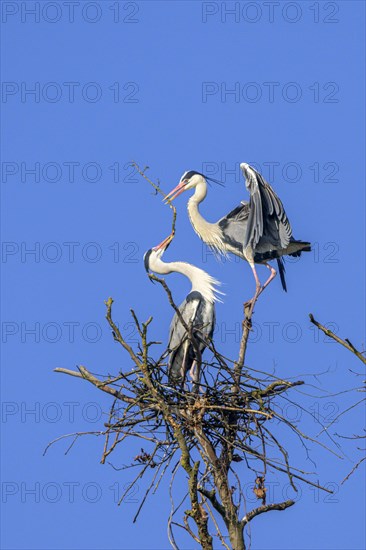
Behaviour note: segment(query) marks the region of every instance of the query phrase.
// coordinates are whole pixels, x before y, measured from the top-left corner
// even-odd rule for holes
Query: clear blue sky
[[[309,311],[360,346],[364,341],[364,83],[364,2],[320,2],[106,2],[2,2],[2,120],[3,268],[2,321],[3,355],[2,378],[2,548],[7,549],[167,549],[166,520],[169,504],[165,488],[152,497],[135,526],[131,521],[143,494],[143,485],[118,508],[115,501],[137,470],[116,471],[99,463],[103,447],[103,438],[85,437],[65,457],[68,441],[60,441],[43,457],[46,443],[67,432],[101,430],[110,400],[85,382],[52,373],[55,367],[74,368],[78,363],[103,374],[130,366],[125,356],[114,343],[104,320],[104,300],[111,295],[115,300],[114,315],[126,337],[133,340],[129,307],[133,307],[141,319],[154,315],[153,336],[165,341],[172,313],[159,287],[150,284],[143,269],[142,254],[169,233],[170,215],[145,182],[131,173],[130,160],[151,166],[150,174],[167,190],[176,185],[185,169],[207,170],[226,181],[226,188],[212,186],[202,211],[214,221],[248,197],[238,169],[239,162],[257,163],[283,201],[297,238],[312,241],[314,251],[287,265],[288,294],[284,294],[277,279],[261,298],[255,312],[255,330],[247,357],[248,365],[289,377],[331,370],[319,383],[334,392],[357,385],[348,369],[360,369],[356,360],[345,351],[317,336],[308,324]],[[286,512],[258,517],[252,525],[252,550],[364,549],[364,468],[340,486],[354,462],[314,450],[318,479],[333,486],[337,494],[329,499],[303,486],[297,505]],[[254,285],[249,266],[241,262],[218,263],[203,249],[186,216],[187,193],[177,200],[178,216],[177,236],[165,258],[186,260],[204,268],[224,283],[225,303],[217,308],[218,323],[216,342],[226,354],[235,356],[243,301],[252,296]],[[350,398],[296,396],[327,420],[352,402]],[[358,409],[339,422],[334,431],[351,434],[362,430],[363,411]],[[178,275],[168,279],[177,301],[183,300],[189,286]],[[293,464],[315,471],[302,451],[291,438]],[[115,453],[115,467],[129,463],[139,445]],[[274,499],[286,497],[283,479],[273,486]],[[304,413],[304,427],[314,435],[320,430]],[[242,483],[251,484],[252,476],[243,468]],[[352,459],[353,445],[345,445],[346,454]],[[189,540],[183,538],[182,547],[193,548]],[[268,274],[264,268],[258,268],[262,279]],[[248,484],[248,499],[254,498]]]

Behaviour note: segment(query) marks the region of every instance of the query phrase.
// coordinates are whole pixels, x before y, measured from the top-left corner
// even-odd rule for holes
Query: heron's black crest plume
[[[221,181],[214,178],[212,178],[209,176],[204,176],[207,181],[215,183],[223,187],[225,187],[225,183]]]
[[[192,171],[187,171],[182,178],[182,180],[188,180],[195,175],[199,175],[206,179],[209,183],[212,182],[224,187],[225,187],[225,183],[215,178],[213,178],[197,171],[191,170]]]
[[[152,253],[152,249],[149,249],[144,255],[144,265],[146,272],[150,275],[149,261],[151,253]],[[154,282],[149,276],[150,281],[154,284]]]
[[[185,180],[189,180],[191,178],[195,175],[203,175],[197,171],[191,170],[184,173],[181,179],[181,181]]]
[[[144,255],[144,266],[147,273],[149,273],[150,272],[149,263],[150,256],[152,252],[152,249],[149,249]]]

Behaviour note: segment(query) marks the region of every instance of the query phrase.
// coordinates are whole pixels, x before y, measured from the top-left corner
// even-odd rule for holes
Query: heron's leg
[[[187,369],[186,366],[187,362],[189,345],[189,341],[187,340],[186,340],[183,345],[184,347],[184,351],[182,363],[180,367],[180,371],[179,373],[180,377],[181,387],[186,389],[185,386],[185,377]]]
[[[194,360],[191,367],[190,372],[189,370],[189,375],[193,383],[197,381],[197,364],[196,360]]]
[[[200,369],[196,360],[194,360],[192,364],[192,366],[189,373],[192,381],[192,388],[193,392],[198,393],[201,388],[201,392],[203,390],[202,389],[200,385]]]
[[[277,275],[277,271],[269,264],[267,263],[263,264],[269,269],[271,273],[269,277],[265,283],[264,284],[260,291],[260,293],[263,292],[263,291],[276,276]]]
[[[256,283],[256,290],[258,290],[258,288],[261,288],[261,284],[256,271],[255,264],[253,263],[250,264]]]
[[[245,306],[249,306],[254,302],[256,301],[259,295],[263,289],[262,287],[256,271],[255,264],[250,262],[250,266],[252,270],[255,279],[256,285],[256,290],[254,295],[252,299],[251,299],[245,303]]]
[[[271,272],[270,276],[269,277],[266,281],[263,286],[257,284],[256,288],[256,292],[254,296],[250,301],[245,304],[246,307],[250,306],[256,301],[258,297],[276,276],[277,275],[277,271],[269,264],[267,263],[262,264],[265,265]],[[255,281],[257,282],[258,277]]]

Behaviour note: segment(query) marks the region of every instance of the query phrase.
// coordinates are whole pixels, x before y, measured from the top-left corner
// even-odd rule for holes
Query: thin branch
[[[84,379],[86,380],[104,392],[109,394],[116,398],[129,403],[133,403],[136,401],[134,399],[125,395],[111,387],[107,385],[102,381],[98,379],[93,375],[83,366],[78,366],[79,372],[66,369],[62,368],[57,368],[53,371]]]
[[[296,501],[288,500],[281,503],[263,505],[247,513],[244,517],[241,522],[243,526],[244,526],[254,519],[254,517],[273,510],[282,511],[294,505]]]
[[[177,218],[176,208],[171,201],[172,200],[167,199],[167,194],[161,189],[160,184],[155,184],[151,179],[146,176],[146,171],[149,167],[146,167],[142,170],[136,162],[132,160],[132,165],[136,168],[137,172],[151,185],[152,185],[156,192],[161,194],[167,202],[167,203],[172,210],[172,220],[171,235],[174,236],[175,234],[176,216]]]
[[[358,462],[352,469],[350,473],[342,480],[341,484],[345,483],[356,470],[366,459],[366,456],[363,456]]]
[[[330,330],[325,327],[315,320],[312,314],[309,314],[310,321],[319,329],[325,334],[347,349],[353,353],[366,365],[366,357],[362,356],[362,352],[358,351],[348,339],[343,340],[335,334]]]

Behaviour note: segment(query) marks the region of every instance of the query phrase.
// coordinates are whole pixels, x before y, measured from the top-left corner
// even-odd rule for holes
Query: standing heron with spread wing
[[[217,294],[221,294],[216,287],[220,283],[200,268],[185,262],[180,261],[167,263],[162,261],[161,257],[173,239],[173,235],[169,235],[162,243],[146,252],[144,256],[144,261],[147,272],[152,271],[158,274],[168,274],[175,272],[185,275],[191,282],[191,290],[179,308],[180,313],[185,324],[192,332],[200,354],[205,350],[213,334],[215,322],[215,302],[220,301]],[[170,355],[168,365],[168,376],[171,383],[183,386],[187,372],[190,371],[190,376],[196,387],[199,381],[200,374],[197,367],[197,352],[187,331],[176,312],[171,323],[169,336],[168,351]]]
[[[184,173],[178,185],[166,197],[167,201],[172,201],[186,190],[194,188],[195,192],[188,201],[188,212],[191,223],[198,236],[208,245],[221,254],[232,253],[247,261],[250,265],[256,282],[256,291],[254,297],[247,303],[252,303],[274,278],[277,272],[267,261],[277,259],[283,289],[287,291],[285,276],[285,270],[282,255],[299,256],[302,251],[310,251],[310,243],[296,240],[292,237],[292,229],[281,201],[271,187],[257,171],[246,163],[242,163],[240,167],[246,180],[246,186],[250,195],[250,202],[244,201],[232,211],[215,223],[211,223],[204,219],[199,210],[199,205],[205,198],[207,194],[207,180],[217,181],[195,171],[189,171]],[[255,264],[264,264],[270,271],[270,276],[262,286],[257,275]]]

